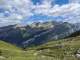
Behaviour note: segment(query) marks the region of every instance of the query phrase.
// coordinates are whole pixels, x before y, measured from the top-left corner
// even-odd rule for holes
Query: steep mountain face
[[[78,27],[76,25],[70,24],[66,22],[65,23],[59,24],[54,26],[54,28],[52,28],[46,31],[34,36],[35,37],[31,38],[28,40],[24,42],[23,43],[24,46],[30,46],[32,44],[33,45],[37,45],[42,44],[50,40],[52,40],[64,38],[70,35],[76,31],[78,30],[76,28]]]
[[[46,23],[34,23],[31,25],[24,26],[18,25],[13,25],[2,27],[0,27],[0,40],[1,40],[12,43],[13,44],[15,44],[19,46],[21,45],[22,47],[22,42],[23,42],[29,39],[34,37],[34,36],[46,31],[50,29],[50,28],[54,28],[53,27],[56,23],[56,21],[54,25],[53,22],[44,22]],[[44,24],[42,25],[44,25],[44,27],[40,25]],[[48,23],[49,25],[50,26],[47,25]],[[36,25],[35,26],[35,27],[32,26]]]
[[[31,38],[28,40],[24,42],[23,43],[24,47],[32,45],[37,45],[42,44],[51,40],[55,40],[64,38],[69,36],[80,31],[80,25],[78,24],[72,24],[65,22],[61,24],[59,24],[54,26],[54,28],[52,28],[46,31],[34,36],[35,37]]]
[[[66,37],[69,36],[75,32],[80,30],[80,24],[71,24],[66,22],[62,23],[54,22],[46,22],[42,23],[38,22],[40,23],[34,23],[30,25],[24,26],[16,25],[12,25],[4,27],[1,27],[0,30],[0,40],[1,40],[14,44],[18,46],[25,47],[33,45],[38,45],[42,44],[51,40],[61,39]]]

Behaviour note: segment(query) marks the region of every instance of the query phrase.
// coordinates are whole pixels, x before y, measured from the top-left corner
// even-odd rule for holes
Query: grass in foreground
[[[76,50],[80,49],[80,36],[77,37],[69,38],[61,40],[56,41],[52,41],[47,43],[40,46],[35,47],[31,47],[27,49],[25,50],[27,51],[21,50],[23,49],[17,48],[17,47],[10,44],[6,43],[2,41],[0,41],[0,60],[2,59],[3,60],[77,60],[77,58],[76,58],[74,53],[75,53]]]

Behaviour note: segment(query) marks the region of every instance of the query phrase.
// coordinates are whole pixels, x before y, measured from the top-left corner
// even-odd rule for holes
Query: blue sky
[[[53,5],[54,3],[55,2],[55,4],[57,4],[61,5],[69,3],[69,0],[55,0],[54,2],[52,2]],[[41,4],[43,0],[32,0],[34,4],[38,4],[37,3]]]
[[[37,3],[41,4],[43,2],[40,0],[32,0],[33,2],[33,4],[37,4]]]
[[[72,23],[79,22],[80,22],[80,12],[79,14],[80,10],[80,0],[0,0],[0,26],[4,26],[7,25],[20,23],[25,24],[36,21],[36,22],[39,21],[48,21],[50,20],[59,21],[66,22],[64,21]]]
[[[64,4],[68,4],[69,2],[69,0],[55,0],[55,4],[63,5]]]

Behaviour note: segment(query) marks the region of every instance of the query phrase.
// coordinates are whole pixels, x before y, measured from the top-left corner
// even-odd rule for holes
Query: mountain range
[[[70,36],[75,33],[80,31],[80,24],[78,23],[73,24],[66,22],[58,22],[52,21],[49,21],[45,22],[36,22],[38,23],[35,22],[29,25],[27,25],[23,26],[18,24],[6,26],[4,27],[0,27],[0,40],[13,44],[21,47],[26,47],[30,46],[39,45],[45,43],[49,41],[60,39],[62,39]]]

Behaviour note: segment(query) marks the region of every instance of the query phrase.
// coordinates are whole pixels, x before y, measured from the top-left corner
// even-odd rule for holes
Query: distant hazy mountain
[[[33,45],[37,45],[42,44],[51,40],[61,39],[71,35],[71,34],[75,33],[75,32],[80,30],[80,24],[76,23],[78,24],[72,24],[65,22],[63,23],[51,21],[52,22],[46,22],[40,23],[42,22],[35,23],[35,22],[30,25],[23,26],[16,24],[17,25],[12,25],[4,27],[1,27],[0,30],[0,40],[1,40],[17,45],[23,47],[25,47]]]

